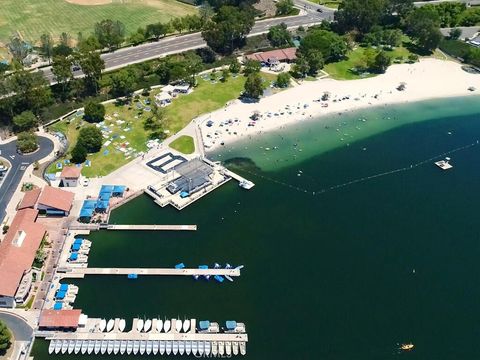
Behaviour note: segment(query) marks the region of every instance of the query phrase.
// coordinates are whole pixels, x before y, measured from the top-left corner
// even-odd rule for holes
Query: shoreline
[[[326,78],[300,84],[273,95],[261,99],[256,103],[243,103],[238,99],[221,109],[195,119],[200,128],[206,151],[211,154],[224,146],[230,146],[238,141],[260,136],[264,133],[307,121],[320,121],[324,116],[347,113],[371,107],[379,107],[395,104],[402,104],[443,98],[479,95],[480,83],[480,74],[470,74],[461,69],[461,65],[455,62],[428,58],[413,64],[392,65],[385,74],[365,79],[340,81]],[[259,119],[255,121],[249,119],[254,112],[259,112]],[[329,93],[329,101],[320,100],[325,91]],[[403,82],[406,88],[401,92],[397,88]],[[212,127],[206,126],[210,119],[213,123]],[[476,91],[470,91],[468,87],[474,87]]]

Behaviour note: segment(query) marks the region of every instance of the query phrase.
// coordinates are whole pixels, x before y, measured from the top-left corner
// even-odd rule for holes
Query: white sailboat
[[[113,350],[113,352],[116,356],[120,350],[120,342],[119,340],[115,340],[114,343]]]
[[[152,347],[152,351],[153,355],[157,355],[159,348],[159,342],[155,340],[156,341],[153,341]]]
[[[195,355],[197,354],[198,350],[198,345],[197,341],[192,341],[192,354]]]
[[[113,351],[114,346],[114,342],[112,339],[111,341],[107,341],[107,354],[109,354],[110,355]]]
[[[163,330],[163,320],[159,319],[157,319],[157,321],[156,328],[157,332],[161,333]]]
[[[245,342],[241,342],[239,343],[240,349],[241,356],[242,355],[246,355],[246,344]]]
[[[101,319],[99,326],[99,328],[100,332],[104,332],[107,324],[105,319]]]
[[[134,340],[133,343],[133,353],[135,356],[138,352],[140,347],[140,341],[138,340]]]
[[[205,341],[205,354],[208,358],[211,352],[211,342],[209,341]]]
[[[51,340],[49,345],[48,352],[50,354],[54,353],[55,347],[57,340]]]
[[[57,340],[57,342],[56,342],[54,351],[56,355],[57,354],[60,353],[62,346],[63,342],[61,340]]]
[[[190,321],[191,320],[188,319],[184,320],[183,325],[183,332],[185,332],[185,333],[189,331],[190,327]]]
[[[94,349],[94,354],[98,354],[100,352],[101,346],[101,341],[99,340],[95,340]]]
[[[119,350],[122,355],[124,354],[127,347],[127,341],[123,340],[120,343],[120,350]]]
[[[133,342],[132,340],[128,340],[127,343],[126,352],[129,356],[132,353],[133,349]]]
[[[109,319],[106,326],[106,331],[108,332],[112,331],[115,323],[115,320],[113,319]]]
[[[82,346],[82,342],[83,341],[79,340],[75,342],[74,353],[77,354],[80,352]]]
[[[143,327],[144,332],[146,332],[150,331],[152,325],[152,321],[151,319],[147,319],[144,324],[144,329]]]
[[[142,319],[138,319],[136,328],[138,332],[141,332],[143,330],[144,324],[144,320]]]
[[[180,355],[183,355],[185,351],[185,341],[179,341],[179,351]]]
[[[224,342],[222,341],[218,341],[218,352],[219,356],[223,356],[225,353]]]
[[[91,354],[93,351],[95,347],[95,342],[94,340],[90,340],[88,341],[87,354]]]
[[[225,351],[227,356],[230,357],[231,355],[232,350],[231,346],[231,342],[230,341],[226,341],[225,344]]]
[[[212,353],[213,357],[216,357],[218,353],[218,345],[217,341],[213,341],[212,344]]]
[[[204,352],[204,341],[199,341],[198,344],[198,352],[200,356],[203,356]]]
[[[126,322],[125,319],[120,319],[119,321],[119,325],[118,325],[120,333],[121,332],[123,332],[124,331],[126,326]]]
[[[172,351],[174,355],[177,355],[179,348],[179,346],[178,341],[173,341],[172,347]]]
[[[152,351],[153,345],[152,341],[147,341],[146,346],[146,354],[149,355],[150,355],[150,354]]]
[[[166,344],[166,354],[169,355],[170,355],[170,354],[172,350],[172,341],[167,341]]]
[[[86,340],[84,340],[83,342],[82,340],[81,350],[81,354],[85,354],[87,352],[88,348],[88,343],[90,343]]]
[[[142,356],[145,352],[146,348],[146,342],[147,341],[144,340],[140,341],[140,344],[139,351]]]
[[[108,342],[106,340],[102,340],[101,344],[100,351],[101,354],[105,354],[105,353],[107,349]]]
[[[185,351],[187,355],[190,355],[191,351],[191,341],[186,341],[185,344]]]
[[[167,334],[169,332],[171,327],[171,323],[170,320],[165,320],[164,323],[164,330]]]
[[[233,341],[232,344],[232,349],[233,355],[238,355],[239,351],[239,345],[237,341]]]
[[[69,340],[68,345],[68,350],[67,348],[68,354],[70,354],[74,351],[75,345],[76,344],[75,340]]]
[[[182,329],[182,321],[178,319],[176,319],[175,322],[175,328],[178,334],[179,333],[180,333]]]
[[[164,341],[160,341],[160,347],[159,351],[162,356],[165,352],[166,348],[166,342]]]
[[[64,354],[67,352],[68,348],[68,342],[67,340],[63,340],[61,349],[61,353]]]

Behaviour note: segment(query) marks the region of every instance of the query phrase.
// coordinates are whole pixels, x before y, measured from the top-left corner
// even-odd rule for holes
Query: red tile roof
[[[18,210],[19,210],[27,208],[34,208],[36,204],[41,192],[41,188],[37,188],[26,192],[22,200],[18,206]]]
[[[267,62],[271,59],[275,59],[279,61],[288,60],[296,60],[296,47],[290,47],[292,48],[278,49],[270,51],[262,52],[246,55],[246,59],[257,60],[263,62]]]
[[[56,188],[50,186],[46,186],[43,190],[37,204],[46,206],[52,208],[65,211],[66,212],[70,211],[73,203],[74,195],[72,192],[67,191]]]
[[[39,321],[39,327],[44,328],[74,328],[78,327],[79,320],[81,313],[81,309],[75,309],[71,310],[42,310]]]
[[[81,174],[81,168],[79,168],[75,166],[65,166],[62,171],[60,176],[62,177],[60,178],[79,178]]]
[[[35,257],[36,252],[46,232],[45,227],[35,222],[38,212],[37,210],[29,209],[24,209],[17,212],[4,239],[0,244],[0,295],[13,297],[25,272],[30,269]],[[13,244],[13,240],[17,240],[20,231],[24,232],[25,236],[20,245]]]

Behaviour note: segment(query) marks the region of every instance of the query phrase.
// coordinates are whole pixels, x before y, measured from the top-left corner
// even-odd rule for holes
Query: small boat
[[[80,352],[82,345],[82,341],[79,340],[75,342],[74,353],[77,354]]]
[[[140,342],[139,351],[142,356],[145,353],[146,349],[146,342],[147,341],[143,340],[141,341]]]
[[[68,342],[69,341],[65,340],[63,342],[62,340],[61,353],[64,354],[67,352],[68,348]]]
[[[126,326],[126,322],[125,319],[120,319],[119,322],[118,327],[120,332],[123,332],[124,331]]]
[[[73,352],[76,345],[76,344],[75,340],[69,340],[68,343],[68,348],[67,350],[70,355]]]
[[[248,180],[243,180],[239,182],[239,186],[244,189],[249,190],[255,186],[256,185],[252,182]]]
[[[98,354],[100,352],[101,346],[101,341],[99,340],[95,340],[94,350],[94,354]]]
[[[175,328],[178,334],[179,333],[180,333],[182,329],[182,321],[178,319],[175,322]]]
[[[95,342],[94,340],[90,340],[88,341],[87,354],[91,354],[93,351],[95,347]]]
[[[138,319],[136,327],[136,330],[139,332],[141,332],[144,326],[144,320],[142,319]]]
[[[218,345],[217,341],[212,341],[212,353],[213,357],[216,357],[218,353]]]
[[[143,327],[144,332],[148,332],[151,328],[152,324],[152,320],[148,319],[147,319],[144,324],[144,329]]]
[[[186,341],[185,344],[185,351],[187,355],[190,355],[192,348],[192,346],[191,341]]]
[[[127,275],[128,279],[136,279],[138,278],[138,274],[132,273]]]
[[[224,343],[223,341],[218,341],[218,353],[220,357],[224,356],[225,352]]]
[[[106,340],[102,340],[101,344],[100,351],[101,354],[105,354],[106,350],[107,350],[108,342]]]
[[[83,342],[82,340],[81,350],[81,354],[85,354],[86,353],[88,349],[88,345],[89,341],[88,340],[84,340]]]
[[[108,341],[107,342],[107,354],[109,354],[110,355],[113,351],[114,345],[114,341],[112,340]]]
[[[162,356],[165,352],[166,346],[166,342],[164,341],[160,341],[159,351]]]
[[[159,319],[158,318],[156,326],[156,329],[160,334],[163,330],[163,320]]]
[[[179,348],[179,346],[178,341],[173,341],[172,347],[172,351],[173,355],[177,355]]]
[[[170,354],[172,351],[172,341],[167,341],[166,344],[166,354],[169,355],[170,355]]]
[[[233,282],[233,278],[228,275],[224,275],[227,280],[231,282]]]
[[[63,342],[60,340],[56,340],[54,352],[56,353],[54,354],[57,354],[61,352],[62,344]]]
[[[239,343],[240,349],[240,354],[242,355],[246,355],[246,344],[245,342],[241,342]]]
[[[114,354],[118,354],[118,353],[120,350],[120,342],[119,340],[115,340],[114,342],[113,351]]]
[[[414,345],[410,343],[406,344],[401,344],[400,349],[400,350],[407,351],[411,351],[414,347]]]
[[[180,355],[183,355],[185,351],[185,341],[179,341],[179,351]]]
[[[230,341],[226,341],[225,344],[225,351],[227,356],[230,357],[232,352],[232,345]]]
[[[171,326],[171,321],[169,320],[165,320],[164,323],[164,330],[167,334],[170,330]]]
[[[203,356],[204,352],[204,341],[198,341],[198,352],[200,356]]]
[[[221,268],[221,265],[217,263],[214,264],[214,269],[218,269]]]
[[[199,275],[193,275],[194,279],[197,280],[199,279]]]
[[[448,157],[446,157],[445,160],[441,160],[434,163],[437,166],[443,170],[447,170],[453,168],[453,167],[449,162],[451,159]],[[409,344],[402,344],[405,345],[411,345]]]
[[[136,355],[138,353],[140,346],[140,341],[138,340],[134,340],[133,343],[133,350],[132,350],[134,355]]]
[[[51,340],[49,345],[48,352],[50,354],[54,353],[55,347],[57,340]]]
[[[189,321],[191,320],[188,319],[184,320],[183,325],[183,332],[185,332],[185,333],[189,331],[191,322]]]
[[[126,352],[129,356],[132,353],[133,349],[133,342],[132,340],[129,340],[128,339],[126,348]]]
[[[106,327],[106,331],[108,332],[112,331],[115,324],[115,320],[114,319],[110,319],[107,323]]]
[[[192,354],[195,355],[198,353],[198,345],[197,341],[192,341]]]
[[[159,350],[159,342],[155,340],[156,341],[153,341],[152,347],[152,351],[153,355],[157,355],[157,354]]]
[[[147,341],[146,346],[146,354],[149,355],[150,355],[150,352],[151,354],[153,348],[153,344],[152,341]]]
[[[119,350],[122,355],[124,354],[127,347],[127,341],[123,340],[120,343],[120,350]]]
[[[226,263],[225,269],[232,269],[233,267],[228,263]]]
[[[210,357],[209,356],[211,352],[211,342],[209,341],[205,341],[205,353],[206,357]]]
[[[224,280],[223,276],[219,275],[215,275],[214,278],[217,282],[222,283]]]
[[[233,355],[238,355],[239,351],[239,345],[237,341],[233,341],[232,344],[232,349]]]
[[[208,269],[208,266],[206,265],[199,265],[198,268],[200,269],[204,269],[202,270]],[[205,274],[207,275],[203,275],[206,280],[209,280],[210,276],[211,275]]]
[[[105,319],[101,319],[99,326],[99,328],[100,332],[104,332],[106,327],[107,323]]]

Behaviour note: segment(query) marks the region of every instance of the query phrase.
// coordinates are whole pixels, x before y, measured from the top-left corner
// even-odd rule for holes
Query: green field
[[[105,19],[118,20],[125,24],[128,33],[135,31],[138,27],[157,22],[166,22],[173,17],[196,13],[195,7],[173,0],[133,0],[123,3],[115,2],[111,4],[90,6],[72,4],[62,0],[1,0],[0,5],[0,42],[7,42],[12,33],[18,31],[27,41],[36,42],[42,33],[49,33],[56,38],[63,32],[69,33],[75,39],[79,31],[88,34],[92,32],[95,23]]]
[[[168,145],[172,148],[184,154],[191,154],[195,151],[195,147],[193,137],[189,136],[182,135],[177,139]]]

